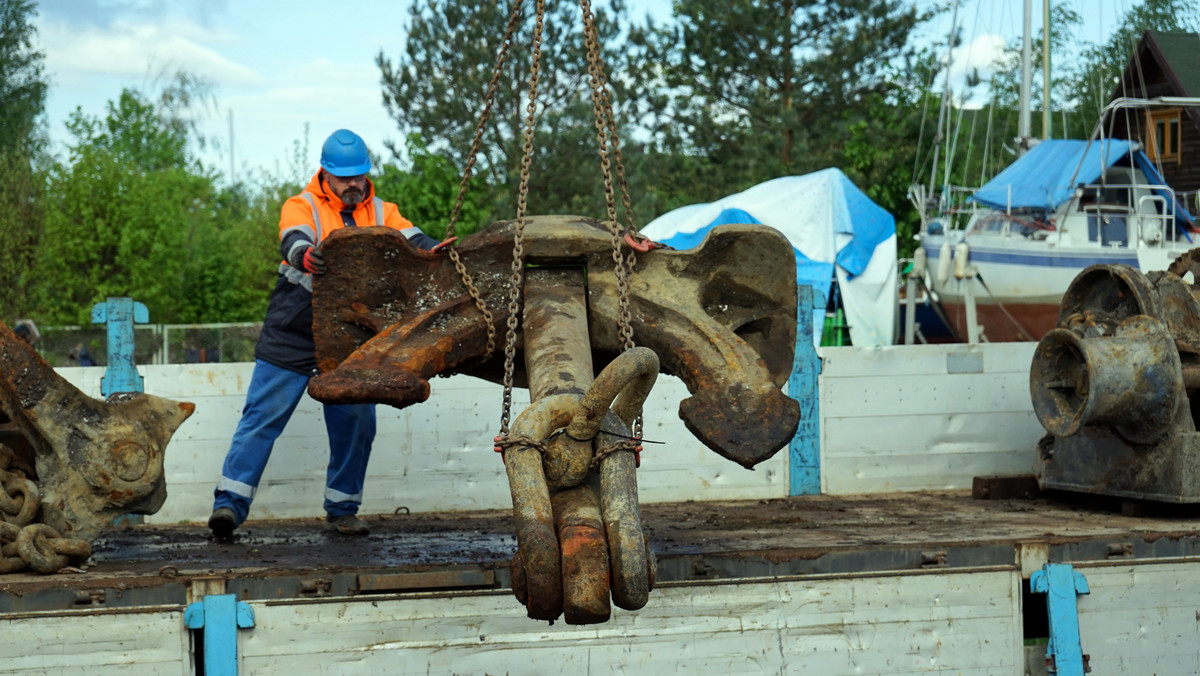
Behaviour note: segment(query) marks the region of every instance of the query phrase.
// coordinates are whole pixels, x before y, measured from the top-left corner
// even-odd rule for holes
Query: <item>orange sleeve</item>
[[[407,228],[413,227],[413,223],[400,214],[397,204],[384,201],[384,226],[399,230],[403,230]]]
[[[286,233],[300,225],[299,230],[308,234],[307,239],[315,243],[316,235],[312,207],[308,201],[301,196],[297,195],[287,199],[282,208],[279,226],[280,232],[281,241]]]

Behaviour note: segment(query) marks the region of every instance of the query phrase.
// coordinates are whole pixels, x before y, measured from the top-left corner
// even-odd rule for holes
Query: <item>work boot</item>
[[[237,527],[236,515],[232,509],[228,507],[220,507],[213,512],[208,521],[208,527],[212,532],[214,539],[226,541],[231,539],[233,532]]]
[[[369,532],[369,527],[367,523],[353,514],[348,514],[336,516],[327,514],[324,526],[325,530],[328,531],[346,535],[367,535]]]

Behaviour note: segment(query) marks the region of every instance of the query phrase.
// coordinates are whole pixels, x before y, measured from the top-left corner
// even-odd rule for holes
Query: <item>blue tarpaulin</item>
[[[680,250],[698,247],[712,229],[720,225],[740,223],[765,224],[778,230],[790,241],[797,259],[797,283],[809,285],[827,298],[836,277],[850,327],[851,340],[857,345],[887,345],[892,343],[896,305],[896,245],[894,217],[873,202],[839,170],[834,167],[806,175],[779,177],[712,203],[684,206],[659,217],[640,230],[644,235]],[[819,344],[824,307],[814,310],[815,340]]]
[[[969,199],[998,210],[1029,208],[1053,209],[1070,199],[1076,186],[1096,182],[1104,170],[1125,158],[1131,158],[1135,166],[1143,171],[1151,183],[1161,185],[1165,183],[1148,158],[1139,150],[1131,151],[1131,142],[1119,138],[1092,141],[1070,140],[1043,140],[1015,161],[972,195]],[[1177,219],[1191,223],[1191,217],[1167,190],[1155,189],[1155,193],[1175,203]]]

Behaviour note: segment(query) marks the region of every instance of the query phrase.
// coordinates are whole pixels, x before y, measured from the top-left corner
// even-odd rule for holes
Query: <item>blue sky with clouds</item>
[[[215,83],[218,108],[205,117],[205,130],[227,147],[232,113],[234,161],[239,174],[252,166],[287,175],[294,147],[308,135],[307,166],[315,167],[321,141],[334,129],[345,126],[358,131],[375,151],[382,152],[385,139],[399,140],[400,133],[383,108],[375,57],[381,50],[394,58],[403,48],[409,1],[336,3],[307,0],[276,1],[180,0],[39,0],[36,20],[38,39],[52,83],[47,109],[53,141],[65,138],[64,121],[77,106],[90,115],[102,115],[107,102],[128,86],[152,89],[156,72],[183,68]],[[985,66],[1005,42],[1021,35],[1021,0],[968,0],[958,10],[965,44],[956,57],[956,71],[963,72],[974,66]],[[1069,0],[1097,26],[1112,25],[1132,1]],[[670,17],[670,0],[626,0],[631,14],[640,23],[647,13],[660,21]],[[928,39],[943,38],[949,18],[926,29]],[[229,171],[228,151],[206,157],[214,166]],[[1082,38],[1103,41],[1100,27]],[[929,6],[936,0],[915,0],[919,7]],[[1034,31],[1041,27],[1040,15],[1034,17]]]

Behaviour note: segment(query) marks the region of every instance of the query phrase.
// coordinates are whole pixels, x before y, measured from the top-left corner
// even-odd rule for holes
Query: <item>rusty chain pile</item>
[[[29,569],[42,574],[55,573],[68,565],[86,560],[91,554],[91,545],[83,539],[64,538],[53,528],[43,523],[35,523],[40,507],[40,492],[36,484],[17,469],[10,469],[12,457],[6,448],[0,447],[0,575]]]

